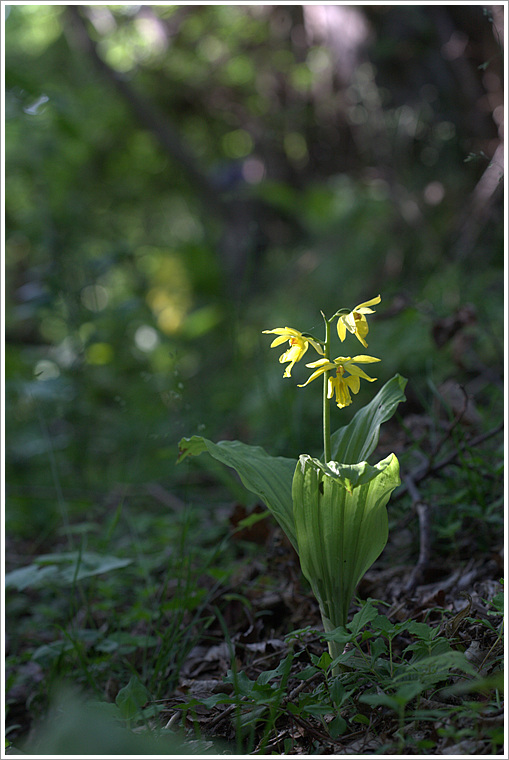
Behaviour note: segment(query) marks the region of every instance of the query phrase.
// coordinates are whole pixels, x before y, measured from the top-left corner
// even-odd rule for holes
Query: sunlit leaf
[[[334,476],[325,472],[322,464],[307,455],[302,455],[295,472],[292,492],[293,496],[295,524],[301,568],[319,602],[326,631],[346,624],[349,606],[358,582],[381,553],[387,541],[388,533],[388,522],[386,506],[392,492],[399,483],[399,463],[394,453],[370,469],[370,480],[348,490],[340,475]],[[359,472],[366,472],[363,464],[357,466]]]
[[[247,445],[238,441],[222,441],[217,444],[199,436],[194,437],[180,440],[178,463],[190,455],[196,456],[207,451],[212,457],[235,470],[246,488],[260,498],[269,509],[283,529],[295,548],[296,543],[291,492],[296,460],[282,457],[271,457],[260,447]]]
[[[392,417],[399,403],[405,401],[404,391],[407,381],[403,376],[397,374],[383,386],[371,402],[359,410],[349,424],[341,428],[331,436],[331,445],[332,459],[343,464],[355,464],[366,461],[378,445],[380,426]]]

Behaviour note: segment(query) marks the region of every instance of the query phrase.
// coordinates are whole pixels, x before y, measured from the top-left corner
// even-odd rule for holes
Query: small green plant
[[[202,700],[193,699],[175,704],[174,708],[189,716],[200,705],[214,712],[216,722],[221,718],[232,721],[248,752],[262,753],[269,748],[291,754],[291,742],[286,747],[278,738],[278,727],[293,724],[305,729],[307,735],[320,737],[322,750],[339,739],[343,742],[371,728],[376,732],[380,726],[390,739],[386,744],[377,746],[377,751],[403,754],[411,748],[412,754],[435,749],[438,741],[454,743],[465,737],[473,738],[478,720],[494,721],[488,737],[494,749],[501,744],[500,704],[497,700],[497,691],[502,683],[501,671],[495,669],[489,677],[483,677],[456,644],[456,639],[449,634],[450,626],[438,623],[434,625],[410,620],[394,622],[379,611],[382,602],[368,598],[344,628],[321,634],[308,627],[286,635],[287,651],[276,667],[250,676],[244,671],[238,671],[232,654],[232,666],[224,680],[225,690]],[[340,644],[342,652],[335,662],[327,651],[318,656],[309,650],[309,642],[317,637]],[[493,599],[497,623],[493,628],[494,635],[500,631],[500,598]],[[457,695],[482,693],[482,700],[459,701]]]
[[[382,299],[378,296],[351,309],[340,309],[329,319],[322,312],[325,328],[324,340],[289,327],[263,331],[275,335],[271,348],[288,342],[289,347],[278,360],[287,364],[283,377],[289,378],[294,366],[312,347],[321,358],[306,365],[314,371],[301,388],[323,375],[323,459],[301,454],[298,460],[270,456],[260,447],[249,446],[237,441],[223,441],[217,444],[198,436],[180,441],[178,461],[206,451],[219,461],[235,469],[246,487],[261,498],[284,530],[299,556],[302,570],[318,600],[325,632],[346,626],[350,604],[358,582],[384,549],[388,536],[387,503],[393,490],[399,485],[399,463],[394,453],[372,466],[366,461],[377,445],[380,425],[390,417],[404,397],[405,379],[397,375],[386,383],[374,399],[357,413],[351,423],[331,434],[331,400],[335,397],[339,410],[352,404],[351,394],[358,394],[361,379],[374,382],[358,365],[380,362],[378,358],[368,355],[332,357],[331,342],[332,325],[336,321],[337,336],[342,343],[349,332],[367,348],[368,316]],[[335,660],[340,652],[336,640],[329,639],[330,656]]]

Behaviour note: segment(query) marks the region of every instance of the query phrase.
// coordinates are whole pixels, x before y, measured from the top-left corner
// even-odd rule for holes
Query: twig
[[[181,511],[185,505],[181,500],[158,483],[156,482],[150,482],[145,484],[146,493],[151,496],[167,507],[177,512]]]
[[[414,590],[423,576],[425,570],[428,565],[431,553],[431,534],[430,505],[421,499],[420,494],[413,480],[409,476],[405,480],[407,487],[413,501],[413,506],[417,512],[419,519],[419,533],[420,543],[419,558],[405,587],[405,592],[409,593]]]
[[[307,736],[311,736],[316,739],[320,741],[326,741],[331,742],[332,740],[330,735],[321,730],[316,728],[308,721],[302,718],[298,715],[292,715],[293,721],[305,729],[307,733]]]
[[[450,437],[453,431],[461,421],[467,409],[469,399],[465,389],[463,386],[459,386],[463,394],[463,408],[457,412],[453,420],[447,427],[444,434],[435,445],[430,456],[430,461],[432,461],[437,455],[440,450]]]
[[[218,213],[224,213],[225,209],[221,197],[207,175],[201,171],[195,158],[181,139],[176,130],[171,124],[166,114],[161,114],[152,103],[138,93],[131,85],[126,78],[114,70],[100,57],[96,45],[89,35],[82,11],[87,7],[68,5],[66,11],[72,23],[72,28],[77,44],[89,55],[96,67],[102,74],[117,90],[123,97],[129,105],[136,118],[155,136],[166,153],[185,170],[188,177],[199,191],[207,207],[212,208]]]
[[[405,494],[410,491],[408,484],[411,480],[415,486],[428,476],[437,472],[453,462],[458,457],[462,450],[468,447],[472,448],[477,446],[502,431],[504,427],[503,422],[489,431],[461,444],[455,451],[434,464],[431,457],[423,467],[417,468],[404,478],[404,483],[398,490],[393,499],[399,499]]]
[[[322,676],[322,673],[318,672],[313,674],[306,679],[301,681],[287,696],[285,700],[285,704],[294,700],[296,696],[318,676]]]

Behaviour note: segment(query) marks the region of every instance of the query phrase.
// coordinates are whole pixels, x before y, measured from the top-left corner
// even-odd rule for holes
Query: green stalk
[[[324,462],[326,463],[331,460],[331,442],[330,419],[330,401],[328,398],[328,387],[329,371],[325,371],[323,378],[323,430],[324,452]],[[330,323],[329,321],[322,312],[326,327],[324,351],[325,351],[325,358],[330,361]]]
[[[328,643],[328,650],[332,661],[344,653],[345,645],[342,643],[330,640]],[[335,625],[321,612],[322,623],[323,623],[325,633],[328,633],[336,629],[339,625]],[[347,670],[341,663],[337,663],[332,669],[331,673],[334,677],[339,675]],[[339,624],[344,628],[346,625],[346,619]]]

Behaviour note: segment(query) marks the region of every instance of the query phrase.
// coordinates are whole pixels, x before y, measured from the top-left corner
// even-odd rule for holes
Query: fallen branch
[[[405,481],[408,490],[412,498],[412,505],[419,517],[419,535],[420,543],[419,558],[405,587],[405,593],[412,592],[422,579],[430,560],[432,539],[430,513],[431,512],[429,504],[422,500],[419,492],[413,480],[408,476]]]
[[[393,501],[398,499],[411,490],[408,485],[411,481],[415,486],[430,475],[438,472],[449,464],[453,463],[458,456],[467,448],[473,448],[480,445],[485,441],[501,432],[505,426],[503,422],[489,431],[463,443],[453,452],[434,464],[431,456],[425,465],[417,468],[404,478],[404,483],[395,493],[393,497]]]

